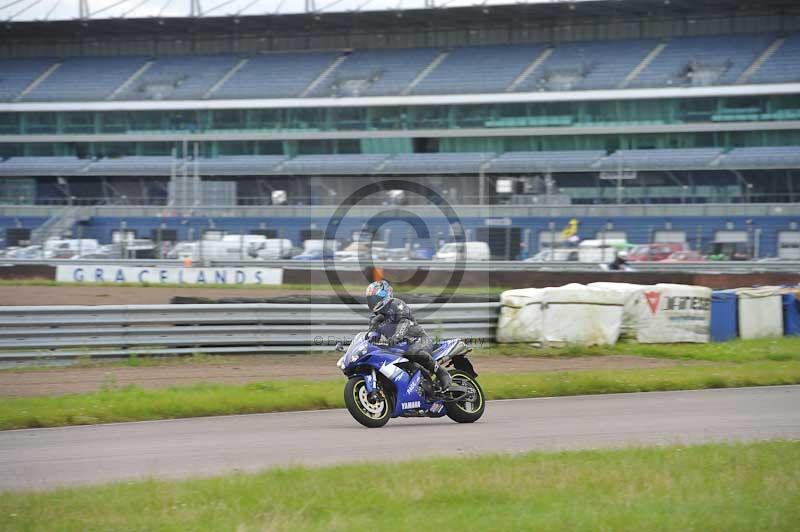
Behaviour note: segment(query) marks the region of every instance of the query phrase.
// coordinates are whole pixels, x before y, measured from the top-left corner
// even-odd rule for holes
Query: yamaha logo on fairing
[[[407,388],[406,391],[407,394],[410,394],[414,392],[419,384],[421,378],[421,374],[417,373],[413,379],[412,379]]]
[[[411,402],[403,402],[401,403],[403,410],[407,409],[420,408],[420,401],[413,401]]]

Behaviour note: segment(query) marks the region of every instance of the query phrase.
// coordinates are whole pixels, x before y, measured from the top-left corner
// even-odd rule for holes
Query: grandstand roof
[[[322,32],[351,31],[356,28],[363,28],[373,32],[398,28],[419,29],[534,25],[538,26],[583,21],[633,19],[660,17],[698,17],[753,13],[799,12],[796,0],[763,0],[746,4],[740,0],[597,0],[586,0],[575,2],[527,3],[504,5],[485,5],[424,9],[303,13],[256,16],[229,16],[126,18],[53,21],[31,21],[7,22],[0,27],[0,38],[26,39],[73,37],[77,34],[86,35],[177,33],[226,33],[231,32],[296,34]]]

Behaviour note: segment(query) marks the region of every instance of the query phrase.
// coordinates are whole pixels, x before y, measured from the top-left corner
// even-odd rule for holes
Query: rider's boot
[[[442,366],[437,364],[435,370],[436,375],[439,385],[441,391],[445,392],[451,387],[452,381],[448,371]]]

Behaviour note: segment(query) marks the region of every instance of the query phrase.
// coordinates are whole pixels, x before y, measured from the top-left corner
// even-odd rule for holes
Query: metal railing
[[[575,217],[579,218],[594,217],[651,216],[655,217],[676,216],[800,216],[800,203],[776,203],[690,204],[679,204],[576,205],[563,206],[531,205],[453,205],[459,217]],[[332,217],[336,210],[336,205],[315,206],[305,205],[217,206],[194,207],[189,214],[173,207],[160,206],[105,205],[84,207],[87,217],[178,217],[187,215],[210,218],[243,217],[272,218],[285,218]],[[394,208],[403,209],[423,217],[430,216],[442,216],[439,207],[427,205],[393,206],[358,205],[349,210],[349,215],[367,217],[386,213]],[[36,205],[0,205],[0,216],[52,216],[53,207]]]
[[[605,263],[568,261],[527,262],[523,261],[466,261],[462,263],[426,260],[375,260],[374,265],[387,269],[412,271],[416,270],[447,271],[462,270],[488,273],[514,271],[549,272],[569,271],[576,272],[594,272],[603,270]],[[633,262],[628,264],[630,271],[653,272],[726,273],[778,272],[800,273],[800,260],[781,260],[753,261],[744,261],[655,262]],[[244,266],[298,270],[322,271],[329,267],[337,271],[360,271],[368,265],[357,261],[334,261],[331,265],[319,260],[254,260],[249,261],[233,260],[196,261],[194,266],[213,267],[240,267]],[[38,259],[0,258],[0,264],[21,264],[87,266],[144,266],[151,267],[184,265],[180,260],[138,259]]]
[[[0,307],[0,360],[24,360],[40,358],[115,357],[142,355],[296,353],[316,351],[332,351],[337,341],[347,344],[354,334],[367,329],[368,315],[366,307],[337,304],[213,304],[206,305],[45,306],[31,307]],[[437,338],[459,338],[474,342],[494,342],[500,303],[449,303],[434,305],[410,305],[430,336]]]

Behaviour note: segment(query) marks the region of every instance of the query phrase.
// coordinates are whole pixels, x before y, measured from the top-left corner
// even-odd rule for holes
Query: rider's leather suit
[[[394,344],[405,340],[409,343],[404,357],[422,366],[432,375],[436,375],[440,385],[444,389],[449,388],[450,378],[446,370],[433,360],[430,353],[433,345],[432,339],[427,335],[422,327],[414,319],[409,305],[397,298],[390,298],[380,303],[374,310],[370,317],[370,329],[375,331],[386,337]]]

